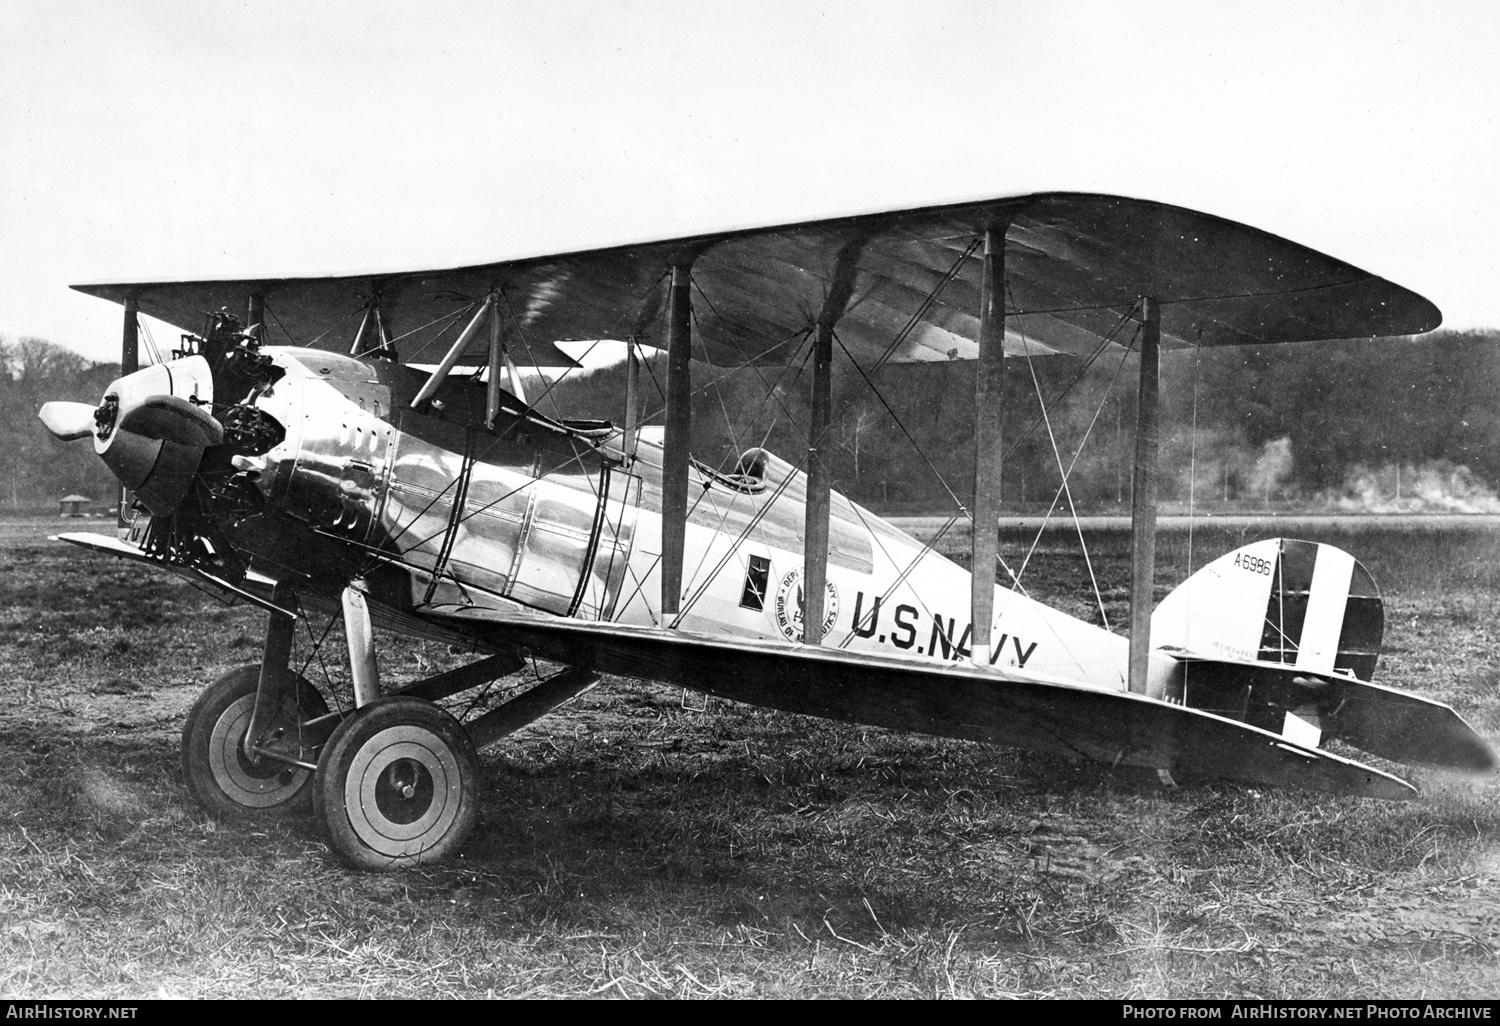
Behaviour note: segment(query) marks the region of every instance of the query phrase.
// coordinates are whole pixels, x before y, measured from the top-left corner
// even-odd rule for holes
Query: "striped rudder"
[[[1281,664],[1312,675],[1349,674],[1367,682],[1374,674],[1384,623],[1381,595],[1369,572],[1349,554],[1328,544],[1273,538],[1240,548],[1206,565],[1165,598],[1152,617],[1153,648],[1201,658]]]

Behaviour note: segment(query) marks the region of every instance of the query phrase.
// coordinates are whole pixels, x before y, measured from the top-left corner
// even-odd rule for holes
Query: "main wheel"
[[[339,725],[323,750],[315,780],[314,806],[337,853],[356,868],[382,870],[435,862],[455,852],[466,839],[477,819],[478,756],[471,739],[457,720],[433,704],[413,697],[393,696],[371,702]]]
[[[230,671],[205,689],[192,708],[182,731],[181,762],[189,793],[210,813],[221,818],[261,818],[306,810],[311,806],[312,771],[262,758],[254,764],[243,755],[242,742],[252,717],[261,667],[256,663]],[[293,687],[271,725],[294,735],[300,723],[328,713],[323,697],[301,675],[293,675]]]

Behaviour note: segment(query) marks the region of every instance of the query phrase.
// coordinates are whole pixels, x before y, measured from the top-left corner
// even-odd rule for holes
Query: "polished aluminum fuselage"
[[[248,401],[283,424],[286,438],[263,456],[255,480],[270,511],[325,538],[339,538],[371,568],[402,569],[410,591],[402,597],[409,612],[542,613],[741,637],[801,641],[805,477],[788,463],[763,452],[752,474],[721,475],[699,465],[691,466],[681,612],[665,621],[660,612],[662,450],[657,432],[645,428],[634,452],[623,452],[620,432],[571,428],[513,404],[489,430],[482,425],[483,385],[450,379],[429,409],[411,411],[409,401],[425,374],[390,364],[303,350],[267,349],[285,375]],[[970,659],[969,573],[836,492],[832,499],[824,645],[946,664]],[[1127,639],[1035,602],[1016,589],[997,589],[993,663],[1112,690],[1124,688]],[[271,531],[249,553],[252,563],[272,576],[312,572],[290,564]]]

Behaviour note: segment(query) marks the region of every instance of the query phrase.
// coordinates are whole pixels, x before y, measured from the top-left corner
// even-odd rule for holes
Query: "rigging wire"
[[[740,532],[714,568],[679,611],[671,626],[677,627],[693,606],[707,591],[730,560],[754,530],[770,511],[776,500],[783,495],[803,464],[799,463],[778,484],[772,494]],[[699,568],[695,568],[694,578],[703,563],[700,559]],[[705,549],[704,558],[705,561],[709,550]]]
[[[298,676],[305,676],[305,672],[314,658],[318,659],[328,691],[334,698],[340,713],[345,712],[341,692],[334,684],[332,676],[322,655],[322,648],[339,617],[330,615],[321,635],[314,637],[312,630],[311,617],[299,591],[297,595],[297,607],[300,619],[307,633],[311,651],[297,671]]]
[[[573,459],[554,467],[541,477],[520,486],[482,506],[469,511],[462,509],[457,511],[457,516],[449,519],[442,530],[434,533],[411,544],[406,551],[418,548],[439,537],[454,532],[460,526],[474,516],[485,511],[520,491],[531,487],[538,482],[577,463],[582,467],[582,456],[575,451]],[[389,540],[393,543],[405,534],[435,506],[447,494],[448,488],[460,482],[465,482],[472,473],[472,462],[461,465],[460,475],[440,492],[433,496],[426,505],[413,516],[411,520]],[[478,306],[480,302],[474,302],[448,316],[448,323],[419,349],[418,354],[429,347],[460,319]],[[525,341],[525,336],[504,291],[496,291],[516,327],[518,335]],[[523,420],[518,418],[509,425],[488,444],[489,449],[508,436],[520,426]],[[434,567],[433,587],[442,576],[450,576],[443,571],[442,566]],[[443,318],[439,318],[412,331],[419,331]],[[594,490],[592,475],[585,475],[589,483],[590,489]],[[467,594],[462,583],[453,578],[455,584]],[[391,341],[392,345],[401,338],[413,333],[409,332]],[[531,347],[527,345],[528,354],[532,352]],[[550,394],[550,386],[543,394]],[[587,352],[591,352],[594,346],[590,346]],[[556,402],[554,397],[553,404],[556,410]],[[595,340],[595,346],[601,340]],[[467,473],[462,467],[468,467]],[[535,360],[533,355],[533,364],[535,367]]]
[[[872,366],[870,372],[872,376],[883,367],[901,344],[920,323],[946,286],[956,277],[966,261],[970,258],[983,242],[983,235],[977,234],[941,278],[935,287],[927,294],[922,303]]]
[[[796,463],[758,511],[740,531],[723,557],[679,612],[672,626],[676,626],[717,577],[742,545],[747,541],[778,499],[783,495],[795,476],[801,470],[805,457]],[[799,380],[814,349],[809,345],[792,383]],[[696,578],[708,556],[707,547],[688,581],[689,585]],[[719,527],[722,528],[733,505],[732,500],[721,516]],[[775,425],[774,419],[764,437],[768,439]],[[704,488],[699,498],[707,494],[708,489]]]
[[[263,313],[270,316],[276,323],[291,345],[306,348],[315,347],[332,329],[332,325],[307,342],[299,343],[285,327],[282,323],[269,302],[263,302]]]
[[[1012,592],[1019,588],[1025,594],[1020,578],[1024,573],[1039,544],[1046,526],[1067,483],[1067,479],[1074,468],[1112,390],[1126,358],[1133,347],[1140,330],[1138,325],[1130,343],[1124,347],[1121,359],[1090,422],[1062,480],[1062,485],[1055,494],[1036,536],[1022,562],[1020,572],[1010,572],[1013,583]],[[1029,350],[1027,356],[1042,411],[1043,419],[1047,419],[1048,410],[1055,407],[1082,379],[1109,346],[1134,310],[1134,306],[1120,317],[1110,332],[1102,336],[1098,345],[1066,385],[1054,398],[1050,406],[1041,400],[1039,386],[1036,382],[1035,369],[1031,367]],[[1012,455],[1037,427],[1039,420],[1033,420],[1022,434],[1003,454],[1007,457]],[[1028,337],[1024,332],[1018,331],[1024,346],[1030,346]],[[1079,531],[1081,547],[1083,543],[1081,528],[1077,523],[1076,509],[1074,513],[1075,525]],[[1084,554],[1093,579],[1092,565],[1084,545]],[[1101,597],[1100,602],[1101,617],[1105,617]],[[1095,582],[1096,599],[1098,595],[1097,581]],[[1052,444],[1056,453],[1055,438]],[[1050,419],[1048,419],[1048,429],[1050,434]],[[1015,298],[1010,294],[1012,304]],[[1007,284],[1007,294],[1011,293]]]
[[[1050,416],[1043,399],[1033,360],[1029,352],[1029,339],[1025,331],[1020,331],[1026,362],[1034,386],[1039,405],[1061,481],[1060,487],[1067,499],[1068,505],[1080,543],[1104,627],[1108,630],[1108,621],[1093,565],[1086,544],[1069,485],[1070,468],[1064,469],[1056,438],[1051,425]],[[1103,404],[1102,399],[1089,426],[1096,421]],[[1077,448],[1080,453],[1087,440],[1086,436]],[[1053,508],[1057,504],[1054,497]]]
[[[1193,561],[1193,533],[1195,517],[1196,457],[1199,376],[1201,369],[1201,342],[1195,346],[1192,400],[1192,411],[1190,435],[1190,476],[1189,483],[1187,576],[1191,578]]]
[[[597,337],[583,355],[587,357],[602,340],[613,340],[614,329],[620,326],[639,309],[670,274],[669,270],[663,272],[652,284],[642,289],[633,303],[618,314],[614,322]],[[527,333],[510,303],[509,298],[503,290],[497,290],[515,327],[517,336],[527,343],[526,347],[537,373],[545,380],[530,344],[527,340]],[[531,404],[535,409],[542,397],[546,397],[574,371],[581,368],[581,361],[575,360],[573,366],[567,368],[554,380],[548,382],[541,395]],[[558,409],[555,397],[552,399],[554,410]]]
[[[761,509],[741,530],[722,559],[709,574],[702,585],[690,597],[688,602],[679,612],[674,624],[680,623],[690,608],[714,581],[740,547],[751,536],[758,525],[784,491],[785,486],[802,463],[798,463],[783,483],[773,493]],[[802,430],[781,399],[779,392],[781,380],[796,361],[797,354],[811,336],[812,328],[807,328],[797,334],[777,342],[770,351],[783,346],[800,335],[800,340],[791,360],[784,364],[773,385],[766,386],[759,406],[751,418],[752,422],[765,407],[768,399],[774,397],[782,411],[797,429]],[[725,333],[745,360],[740,366],[750,365],[764,386],[765,379],[753,362],[753,358],[747,356],[737,340],[727,321],[710,299],[690,276],[689,280],[705,303],[716,322],[724,328]],[[728,376],[733,370],[712,377],[709,383],[693,389],[694,394],[705,391],[711,385],[718,396],[722,412],[729,423],[730,430],[735,446],[739,445],[738,438],[734,436],[733,425],[716,382]],[[792,388],[798,382],[813,351],[809,345],[790,384]],[[697,578],[710,554],[707,547],[688,578],[689,587]],[[717,530],[722,530],[735,503],[732,497],[721,512]],[[704,486],[688,513],[688,517],[709,494],[711,482],[705,481]],[[773,416],[759,444],[763,448],[777,424],[777,418]],[[664,392],[647,362],[648,371],[660,394]]]
[[[740,370],[749,367],[758,371],[755,361],[796,341],[799,348],[793,351],[793,360],[796,352],[800,350],[801,340],[806,338],[814,329],[809,327],[801,329],[779,341],[769,349],[765,350],[757,357],[748,358],[745,362],[725,367],[722,373],[707,382],[702,382],[694,386],[691,393],[700,394],[716,382],[724,380]],[[664,413],[665,405],[652,409],[644,415],[644,419],[651,419]],[[664,396],[664,391],[660,383],[656,382],[654,372],[651,371],[653,383],[657,386],[658,393]],[[643,358],[642,363],[649,368],[651,361]]]
[[[880,402],[902,433],[942,487],[959,511],[959,515],[972,519],[972,515],[962,501],[946,481],[903,422],[865,371],[858,364],[845,346],[836,329],[833,333],[834,339],[864,381],[867,386]]]
[[[1086,375],[1093,365],[1114,340],[1137,308],[1138,304],[1121,315],[1109,332],[1100,337],[1100,342],[1090,354],[1081,364],[1073,376],[1053,398],[1048,407],[1054,409]],[[1004,452],[1002,457],[1009,458],[1031,436],[1039,425],[1039,421],[1033,419]],[[1133,335],[1131,345],[1135,344]],[[1126,346],[1127,353],[1131,346]]]
[[[1127,349],[1122,354],[1103,396],[1089,424],[1069,466],[1068,470],[1069,476],[1080,457],[1087,441],[1120,374],[1131,350]],[[1020,574],[1024,573],[1041,540],[1042,534],[1054,511],[1058,500],[1062,495],[1060,486],[1052,501],[1035,538],[1022,563]],[[1021,583],[1017,575],[1017,584]]]
[[[742,529],[741,533],[732,544],[726,559],[734,554],[738,549],[753,533],[754,529],[782,493],[783,489],[778,487],[767,501],[762,510]],[[813,351],[813,346],[808,346],[807,351],[798,367],[797,374],[793,377],[792,386],[799,380]],[[722,530],[734,505],[734,499],[732,498],[722,511],[716,531]],[[690,586],[697,576],[708,556],[709,551],[707,547],[686,583]],[[712,481],[705,481],[699,496],[689,511],[688,516],[709,493]],[[777,421],[774,417],[768,425],[759,446],[764,447],[776,425]],[[722,562],[709,576],[703,587],[710,585],[725,564]],[[801,468],[803,464],[799,462],[793,466],[793,472]],[[789,474],[786,480],[790,481],[792,475]],[[686,613],[686,608],[680,612]],[[783,375],[787,368],[783,368]]]
[[[478,304],[473,302],[467,306],[438,316],[425,323],[387,340],[383,348],[392,348],[399,342],[444,320],[449,321],[437,333],[434,337],[422,345],[414,354],[410,354],[402,363],[409,364],[415,356],[426,350],[434,341],[445,333],[452,324],[469,311],[473,310]]]
[[[928,467],[958,509],[958,514],[951,518],[949,522],[938,535],[939,537],[955,523],[960,516],[972,518],[971,514],[963,504],[954,491],[948,484],[931,460],[916,441],[914,437],[892,408],[878,388],[876,388],[870,379],[870,375],[866,373],[853,358],[849,352],[842,339],[839,338],[840,348],[844,350],[846,355],[855,366],[857,370],[865,380],[866,385],[874,392],[878,399],[901,431],[912,445],[914,449]],[[972,254],[977,245],[978,239],[976,238],[956,261],[949,271],[939,283],[925,299],[922,306],[913,316],[908,323],[882,356],[876,367],[872,369],[872,373],[885,363],[890,355],[900,343],[900,341],[910,333],[921,320],[923,313],[930,308],[935,301],[938,294],[957,274],[965,262]],[[722,391],[718,386],[718,382],[739,367],[727,369],[723,374],[716,374],[710,378],[709,382],[693,391],[706,391],[709,387],[714,389],[721,411],[725,417],[731,436],[737,445],[738,439],[735,434],[733,421],[729,416],[726,403],[723,396]],[[1086,362],[1072,381],[1068,383],[1054,399],[1054,404],[1062,399],[1083,376],[1108,343],[1108,337],[1090,358]],[[761,399],[761,406],[763,409],[769,398],[775,397],[778,403],[781,407],[782,412],[786,414],[793,424],[800,428],[796,421],[796,418],[792,417],[774,387],[766,388],[766,396]],[[1050,437],[1051,434],[1051,427],[1050,422],[1047,418],[1047,406],[1040,393],[1039,383],[1036,378],[1035,368],[1030,365],[1030,355],[1028,351],[1028,365],[1031,370],[1033,378],[1033,383],[1038,386],[1038,399],[1042,409],[1043,415],[1043,420],[1046,421]],[[708,298],[699,284],[694,279],[693,283],[699,294],[704,300],[719,321],[723,322],[723,317]],[[424,350],[444,332],[452,326],[452,322],[472,308],[472,304],[468,309],[459,311],[453,315],[449,325],[445,326],[439,334],[423,346]],[[746,363],[740,366],[748,365],[752,367],[761,381],[763,385],[766,384],[764,376],[760,372],[753,360],[747,360]],[[1015,583],[1015,588],[1020,588],[1021,584],[1018,575],[1007,567],[1005,568]],[[651,367],[650,361],[643,361],[647,363],[648,372],[660,392],[660,384],[656,380],[656,376]],[[506,303],[507,310],[519,331],[519,322],[515,320],[514,310],[510,308],[508,299]],[[1055,436],[1052,439],[1055,456],[1061,470],[1061,459],[1057,449]],[[559,382],[550,382],[544,394],[550,394],[555,386]],[[428,504],[428,509],[443,497],[439,495],[433,497],[433,501]],[[743,542],[744,538],[742,537],[735,542],[735,546],[731,548],[731,553]],[[810,329],[807,329],[801,332],[804,341],[810,333]],[[640,304],[649,293],[649,287],[647,292],[643,294],[642,298],[638,300],[636,306]],[[792,341],[793,337],[782,341],[776,348]],[[767,431],[767,439],[775,425],[774,419],[771,426]],[[569,368],[562,377],[559,377],[559,381],[575,368]],[[416,523],[414,519],[413,523],[407,525],[407,528],[403,529],[403,533]],[[710,575],[710,581],[718,572],[719,568],[716,568],[713,575]],[[427,511],[425,510],[418,514],[418,520]],[[462,518],[466,520],[474,514],[470,513]],[[784,366],[782,373],[784,374],[789,364]],[[1071,495],[1069,491],[1068,497],[1071,506]],[[441,319],[441,317],[429,323],[429,325]],[[730,332],[730,338],[734,339],[734,333]],[[409,332],[400,337],[404,338],[412,332]],[[1120,323],[1124,323],[1126,318],[1122,317]],[[533,358],[532,363],[536,364],[535,357],[533,353]],[[1034,422],[1032,427],[1033,431],[1037,424]],[[1093,572],[1091,564],[1090,565],[1091,578]],[[1002,566],[1004,566],[1003,557],[1000,561]],[[1074,516],[1076,522],[1076,509],[1074,509]],[[1077,457],[1075,454],[1074,462],[1076,465]],[[725,517],[727,517],[728,510],[726,508]],[[553,400],[555,407],[556,405],[555,396]],[[1063,484],[1066,488],[1066,477]],[[1021,442],[1027,436],[1023,435]],[[658,279],[657,286],[662,279]],[[698,573],[695,569],[694,577]],[[1095,588],[1097,596],[1097,582]],[[918,559],[924,554],[919,554]],[[1012,301],[1014,304],[1014,298],[1012,295]],[[834,338],[838,338],[837,332]],[[591,345],[590,352],[594,348]],[[716,366],[715,371],[720,370]],[[700,502],[702,498],[700,494],[699,498]],[[1101,614],[1102,612],[1102,600],[1101,602]],[[1115,331],[1119,330],[1117,325]],[[1095,420],[1098,415],[1096,411]],[[701,563],[698,569],[701,570]],[[800,369],[798,375],[800,378]],[[706,559],[707,553],[704,554]],[[909,568],[906,573],[910,572]],[[597,346],[597,339],[595,343]]]
[[[451,313],[446,323],[414,352],[407,357],[405,362],[409,366],[419,356],[439,340],[462,320],[469,317],[472,312],[482,305],[482,301],[475,301]]]
[[[911,563],[898,577],[897,586],[905,580],[928,553],[934,552],[937,541],[961,519],[973,520],[972,514],[954,492],[884,397],[880,390],[854,359],[835,329],[833,337],[850,362],[861,375],[866,385],[881,403],[918,454],[950,496],[957,510],[934,536],[926,542]],[[1006,573],[1019,585],[1019,580],[1001,555],[997,552],[997,560]],[[971,573],[976,572],[971,566]]]
[[[812,444],[773,386],[767,386],[765,379],[756,361],[796,340],[797,348],[793,350],[791,359],[777,376],[777,383],[804,343],[812,335],[815,326],[810,324],[801,329],[775,341],[774,345],[756,357],[748,355],[740,344],[728,320],[720,311],[694,277],[690,275],[690,284],[712,313],[715,322],[723,328],[724,333],[744,359],[740,364],[728,368],[725,373],[714,378],[708,383],[717,387],[717,382],[738,370],[749,367],[766,390],[755,416],[765,407],[766,398],[774,396],[787,418],[802,435],[805,443]],[[756,332],[759,337],[768,341],[775,337],[762,332]]]
[[[149,325],[144,319],[138,318],[137,323],[144,337],[150,356],[149,365],[156,365],[164,362]]]
[[[960,514],[952,514],[942,527],[925,542],[920,544],[918,553],[885,590],[884,598],[894,595],[910,575],[927,555],[935,553],[937,544],[960,519]],[[860,520],[887,560],[894,566],[895,562],[876,532],[872,530],[864,517],[864,511],[856,504],[851,504]],[[856,636],[855,631],[864,624],[851,620],[851,628],[839,645],[840,649],[847,648]],[[932,620],[938,619],[919,593],[912,591],[910,596]],[[862,622],[872,622],[877,613],[873,602],[868,618]]]
[[[738,454],[742,451],[738,434],[723,397],[722,391],[718,385],[718,377],[713,377],[710,382],[731,441],[733,448],[730,458],[738,458]],[[709,365],[711,372],[717,370],[708,349],[704,349],[705,362]],[[689,303],[690,324],[696,325],[700,324],[699,318]]]

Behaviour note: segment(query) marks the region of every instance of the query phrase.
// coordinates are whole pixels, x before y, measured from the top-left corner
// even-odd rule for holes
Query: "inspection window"
[[[768,584],[770,567],[769,558],[751,554],[740,603],[741,607],[762,611]]]

